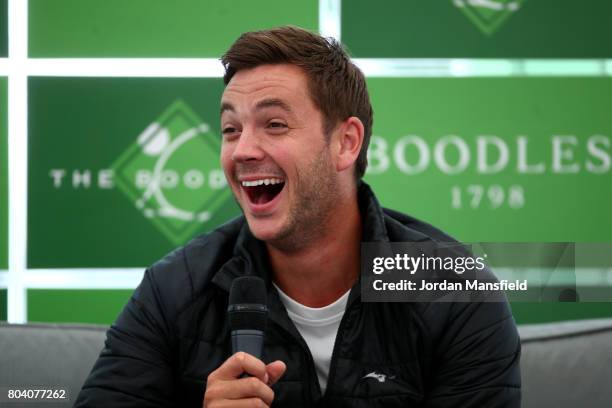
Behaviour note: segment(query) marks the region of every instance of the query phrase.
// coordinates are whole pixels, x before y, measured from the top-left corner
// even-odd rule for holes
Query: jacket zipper
[[[332,384],[335,379],[336,368],[337,362],[337,356],[339,345],[340,340],[341,342],[341,333],[342,333],[347,320],[350,318],[346,317],[348,316],[350,309],[355,306],[347,305],[347,309],[345,311],[340,323],[336,336],[333,349],[330,363],[330,367],[325,394],[323,396],[325,399],[328,395]],[[352,303],[359,301],[356,298]],[[320,393],[320,386],[319,391]],[[318,384],[318,378],[317,381]]]
[[[313,400],[312,396],[313,381],[314,379],[314,386],[316,390],[319,397],[322,395],[319,382],[316,373],[314,365],[314,359],[307,344],[306,344],[301,335],[297,338],[290,332],[280,325],[276,323],[276,326],[286,333],[288,335],[296,340],[302,349],[302,351],[305,351],[307,357],[308,375],[309,380],[308,383],[308,404],[305,406],[313,406]],[[299,330],[298,333],[299,336]]]
[[[314,381],[314,386],[316,393],[318,397],[322,397],[322,394],[315,367],[314,363],[314,359],[310,350],[308,346],[302,338],[300,344],[301,343],[302,347],[306,352],[308,359],[308,368],[310,381],[309,382],[309,396],[312,397],[313,393],[312,392],[312,385]],[[313,400],[312,402],[312,398],[310,402],[312,406]]]

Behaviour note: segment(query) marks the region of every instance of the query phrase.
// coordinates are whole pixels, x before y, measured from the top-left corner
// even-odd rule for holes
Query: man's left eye
[[[285,128],[288,126],[283,123],[279,122],[271,122],[267,125],[271,128],[275,128],[277,129],[281,128]]]

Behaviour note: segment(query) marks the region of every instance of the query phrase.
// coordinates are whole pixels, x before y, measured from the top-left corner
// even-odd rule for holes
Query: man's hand
[[[262,361],[247,353],[239,352],[229,358],[217,369],[208,376],[203,405],[206,408],[233,407],[269,407],[274,399],[274,393],[270,387],[283,375],[287,366],[280,360],[271,363],[266,366]],[[239,378],[245,373],[253,377]]]

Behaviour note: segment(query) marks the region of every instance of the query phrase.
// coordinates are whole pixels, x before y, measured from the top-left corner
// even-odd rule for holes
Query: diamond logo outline
[[[490,36],[494,34],[512,15],[522,9],[526,0],[452,0],[455,7],[460,9],[477,28],[484,34]]]
[[[110,166],[116,175],[115,182],[119,189],[167,239],[175,245],[181,245],[199,229],[202,225],[213,217],[213,213],[225,205],[231,198],[231,193],[226,184],[210,197],[199,196],[202,200],[193,211],[186,211],[170,204],[163,205],[167,201],[160,184],[160,174],[171,155],[187,143],[198,143],[200,149],[204,148],[216,158],[220,147],[220,140],[190,107],[182,99],[177,99],[153,122],[136,139]],[[135,184],[126,174],[127,167],[136,160],[144,151],[149,155],[159,155],[152,178],[144,193]],[[145,204],[149,200],[160,205],[155,209],[147,208]],[[174,123],[180,123],[179,129],[168,129],[172,126],[163,126]],[[164,161],[159,169],[160,162],[166,152],[167,153]],[[179,135],[171,135],[172,130]],[[168,154],[168,148],[174,149]]]

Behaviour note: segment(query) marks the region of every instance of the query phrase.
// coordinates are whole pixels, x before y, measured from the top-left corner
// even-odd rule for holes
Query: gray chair
[[[524,325],[519,327],[522,345],[521,363],[523,407],[579,407],[608,408],[612,407],[612,319],[597,319],[533,325]]]
[[[522,355],[521,359],[523,408],[612,407],[612,319],[600,319],[519,326],[522,344]],[[60,407],[71,406],[103,345],[106,328],[102,326],[34,324],[20,325],[0,324],[0,389],[4,390],[10,387],[23,388],[62,388],[67,390],[72,402],[56,403],[29,403],[22,406]],[[0,396],[0,407],[3,401]]]
[[[21,406],[28,407],[67,407],[72,406],[103,345],[107,327],[92,325],[44,324],[12,325],[0,322],[0,388],[4,393],[8,388],[25,389],[65,389],[68,399],[64,401],[34,402],[6,404],[5,395],[0,395],[0,406],[13,407]]]

